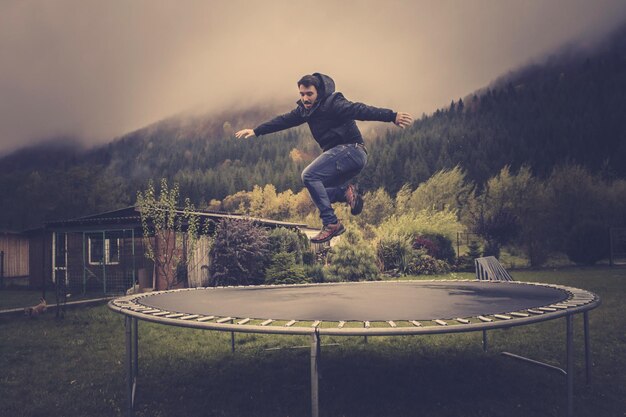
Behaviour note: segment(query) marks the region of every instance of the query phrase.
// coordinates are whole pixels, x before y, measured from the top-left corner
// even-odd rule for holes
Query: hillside
[[[391,129],[378,140],[366,139],[371,149],[369,163],[361,179],[365,190],[383,187],[393,194],[405,183],[415,186],[439,170],[460,165],[472,180],[480,185],[507,164],[514,169],[527,164],[538,177],[548,175],[555,166],[566,163],[579,164],[608,180],[626,177],[626,128],[623,116],[626,112],[626,30],[622,30],[592,51],[570,49],[557,53],[543,63],[531,65],[504,76],[482,90],[453,101],[450,106],[423,117],[407,130]],[[0,228],[17,230],[38,226],[42,221],[76,216],[116,208],[133,202],[137,190],[143,188],[149,179],[158,180],[163,177],[181,183],[181,193],[200,205],[258,184],[273,183],[279,191],[300,188],[300,171],[319,152],[306,127],[247,141],[234,140],[232,134],[235,128],[254,125],[281,110],[268,107],[227,111],[217,114],[173,117],[128,134],[98,148],[84,149],[70,140],[24,149],[0,159]]]
[[[623,116],[626,112],[626,30],[622,30],[595,50],[585,52],[568,48],[560,55],[554,55],[543,64],[525,67],[498,80],[484,90],[452,102],[450,106],[416,122],[409,131],[390,136],[374,150],[375,160],[368,168],[372,186],[382,185],[390,191],[397,191],[406,181],[415,186],[438,170],[459,165],[467,171],[469,178],[480,184],[495,174],[505,165],[510,165],[514,170],[523,165],[529,165],[537,176],[546,176],[556,165],[567,163],[579,164],[607,179],[626,177],[626,124]]]

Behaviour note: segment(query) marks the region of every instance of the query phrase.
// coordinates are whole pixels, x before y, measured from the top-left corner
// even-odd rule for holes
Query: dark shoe
[[[364,203],[362,195],[359,193],[358,186],[354,184],[349,184],[346,190],[345,194],[347,203],[351,206],[351,215],[357,215],[362,212]]]
[[[328,241],[334,237],[339,235],[345,232],[344,226],[338,221],[337,223],[325,225],[318,234],[311,239],[311,243],[322,243]]]

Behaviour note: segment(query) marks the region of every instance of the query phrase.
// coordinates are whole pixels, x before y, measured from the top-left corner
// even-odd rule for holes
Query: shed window
[[[119,264],[120,260],[120,253],[121,239],[117,238],[104,238],[101,236],[93,235],[88,238],[89,244],[88,246],[89,250],[89,264],[94,265],[104,264],[109,265]]]

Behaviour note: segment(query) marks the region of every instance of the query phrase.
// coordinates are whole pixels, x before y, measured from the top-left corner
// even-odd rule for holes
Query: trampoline
[[[567,414],[573,415],[573,316],[582,313],[584,317],[585,360],[588,379],[590,375],[589,327],[588,312],[600,304],[600,298],[591,292],[566,286],[512,281],[439,280],[435,281],[387,281],[268,286],[216,287],[162,291],[121,297],[109,302],[109,308],[125,315],[128,415],[132,415],[138,370],[138,319],[162,324],[230,332],[233,351],[235,332],[304,335],[311,337],[311,413],[313,417],[319,417],[318,368],[321,335],[359,336],[436,334],[483,331],[483,348],[487,351],[487,330],[524,325],[560,318],[566,318],[566,339],[567,363],[564,369],[505,352],[508,356],[557,371],[566,376],[567,388]]]

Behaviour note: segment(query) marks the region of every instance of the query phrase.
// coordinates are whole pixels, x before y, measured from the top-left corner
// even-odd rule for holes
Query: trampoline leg
[[[573,417],[573,387],[574,389],[573,381],[574,371],[573,344],[573,315],[566,315],[566,319],[567,359],[566,371],[567,387],[567,417]]]
[[[235,351],[235,333],[233,332],[231,332],[231,353],[234,353]],[[231,324],[234,324],[235,322],[234,318],[232,321],[231,319]]]
[[[134,370],[134,374],[135,378],[138,377],[138,323],[138,319],[136,318],[132,318],[133,329],[133,348]]]
[[[312,417],[319,417],[319,382],[318,365],[320,349],[320,338],[317,328],[311,335],[311,351],[310,355],[311,357],[311,411]]]
[[[589,324],[589,320],[588,313],[586,310],[583,315],[584,325],[584,332],[585,354],[586,381],[587,385],[591,383],[591,367],[592,363],[590,347]]]
[[[487,352],[488,350],[488,346],[487,331],[485,330],[482,331],[483,335],[482,346],[484,352]]]
[[[136,385],[135,370],[133,347],[133,319],[129,316],[125,316],[125,323],[126,347],[126,363],[127,385],[127,416],[132,417],[134,414],[134,397]]]

